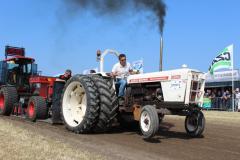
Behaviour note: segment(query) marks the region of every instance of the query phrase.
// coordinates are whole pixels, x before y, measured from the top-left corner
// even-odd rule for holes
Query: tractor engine
[[[40,76],[32,76],[29,81],[30,81],[31,90],[32,90],[31,92],[35,95],[39,95],[45,99],[51,99],[51,98],[53,94],[53,86],[56,79],[57,78],[52,77]]]
[[[155,83],[151,83],[135,84],[129,85],[126,92],[127,92],[126,94],[130,96],[132,100],[131,103],[132,104],[141,104],[146,103],[151,104],[152,102],[159,101],[159,102],[163,101],[163,95],[161,85],[161,83],[157,82],[153,82]]]

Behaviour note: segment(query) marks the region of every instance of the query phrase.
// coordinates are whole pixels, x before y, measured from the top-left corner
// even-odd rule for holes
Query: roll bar
[[[100,50],[97,50],[97,61],[101,62],[100,63],[99,65],[101,66],[99,66],[100,70],[98,71],[103,72],[104,72],[104,57],[108,54],[112,54],[118,57],[119,57],[120,53],[118,51],[110,49],[108,49],[104,50],[104,51],[102,54]]]

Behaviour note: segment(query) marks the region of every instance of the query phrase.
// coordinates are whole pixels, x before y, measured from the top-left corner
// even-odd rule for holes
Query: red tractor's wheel
[[[5,104],[4,95],[2,93],[0,96],[0,109],[3,110],[4,108],[4,102]]]
[[[31,121],[36,121],[38,119],[44,119],[48,118],[48,111],[46,103],[44,99],[40,96],[35,96],[31,97],[28,104],[27,113],[27,118]]]
[[[0,115],[4,115],[9,116],[11,113],[13,109],[14,104],[17,102],[18,96],[17,92],[15,87],[11,87],[5,86],[7,87],[2,87],[0,91]]]
[[[29,118],[32,118],[36,116],[35,107],[33,102],[30,102],[28,109],[28,114]]]

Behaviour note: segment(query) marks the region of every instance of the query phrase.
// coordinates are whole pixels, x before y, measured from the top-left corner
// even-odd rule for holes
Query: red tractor
[[[0,115],[6,115],[4,116],[14,115],[24,117],[32,121],[36,121],[36,119],[46,119],[54,115],[55,115],[55,119],[59,119],[60,115],[59,109],[52,110],[54,96],[56,100],[55,108],[57,107],[58,97],[57,92],[55,96],[53,91],[55,86],[56,78],[54,77],[40,76],[37,68],[37,64],[35,63],[35,59],[31,58],[25,56],[25,49],[21,48],[6,46],[5,51],[5,60],[0,61]],[[61,82],[59,83],[61,87]],[[65,84],[63,82],[62,86]],[[56,88],[59,90],[59,87]]]

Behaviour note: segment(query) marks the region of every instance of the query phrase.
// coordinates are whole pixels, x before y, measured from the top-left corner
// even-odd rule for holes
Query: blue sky
[[[96,49],[103,50],[109,48],[117,50],[126,54],[129,62],[140,59],[144,59],[144,71],[147,72],[157,71],[159,67],[159,43],[160,36],[157,24],[149,20],[154,16],[149,13],[125,13],[112,17],[97,17],[88,11],[82,11],[77,14],[68,14],[61,0],[20,0],[0,0],[0,47],[1,53],[0,58],[4,59],[4,49],[5,45],[21,46],[26,48],[27,56],[35,58],[40,70],[46,75],[53,75],[64,72],[66,68],[72,69],[74,73],[82,73],[83,70],[98,67],[96,60]],[[191,68],[197,69],[206,72],[211,62],[216,55],[228,45],[234,44],[234,62],[235,68],[240,68],[240,13],[239,9],[240,5],[240,0],[203,0],[199,1],[187,0],[166,0],[167,10],[167,14],[165,18],[164,37],[164,70],[179,68],[182,64],[186,64]],[[116,56],[108,55],[105,60],[105,67],[106,71],[110,71],[113,64],[117,62]]]

